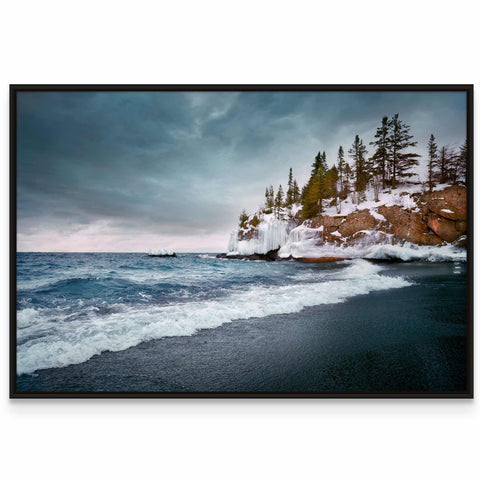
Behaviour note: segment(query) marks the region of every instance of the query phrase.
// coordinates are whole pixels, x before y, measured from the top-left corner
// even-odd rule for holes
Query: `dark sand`
[[[120,352],[106,352],[78,365],[40,371],[35,375],[24,375],[18,378],[18,391],[111,391],[196,392],[200,391],[313,392],[438,392],[466,390],[466,278],[464,265],[460,275],[453,275],[453,264],[391,264],[386,270],[390,274],[407,276],[417,282],[414,286],[356,297],[344,303],[312,307],[295,314],[276,315],[258,319],[239,320],[212,330],[204,330],[193,336],[166,338],[142,344]]]

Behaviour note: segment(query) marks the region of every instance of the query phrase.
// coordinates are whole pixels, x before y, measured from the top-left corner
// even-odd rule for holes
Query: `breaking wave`
[[[81,363],[104,351],[121,351],[145,341],[175,336],[190,336],[203,329],[211,329],[235,320],[266,317],[270,315],[294,313],[315,305],[340,303],[353,297],[371,292],[406,287],[413,284],[402,277],[392,277],[381,275],[382,267],[363,260],[354,260],[345,268],[319,274],[316,282],[278,286],[251,285],[244,290],[234,292],[217,299],[158,305],[144,305],[112,304],[102,309],[90,305],[72,316],[68,311],[57,308],[26,308],[17,312],[17,374],[32,373],[36,370]]]
[[[436,246],[422,246],[407,242],[401,244],[381,243],[375,236],[375,232],[369,232],[365,238],[360,240],[354,245],[346,246],[326,243],[322,245],[317,245],[318,237],[315,230],[300,226],[291,231],[287,243],[279,250],[279,256],[286,258],[291,256],[295,258],[302,257],[322,257],[329,256],[334,257],[405,261],[452,262],[458,261],[465,262],[467,258],[467,253],[465,249],[451,244]]]

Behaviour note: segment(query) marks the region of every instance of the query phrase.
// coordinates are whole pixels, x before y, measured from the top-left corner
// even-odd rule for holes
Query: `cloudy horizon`
[[[241,210],[252,212],[263,202],[266,185],[286,184],[290,166],[300,185],[306,183],[316,152],[326,151],[329,166],[335,162],[339,144],[347,152],[357,133],[373,154],[373,148],[369,144],[382,117],[397,114],[410,126],[420,155],[419,179],[424,181],[427,139],[433,132],[439,145],[459,146],[466,138],[466,92],[17,92],[17,251],[138,252],[166,248],[181,252],[226,252],[229,234],[236,227]]]

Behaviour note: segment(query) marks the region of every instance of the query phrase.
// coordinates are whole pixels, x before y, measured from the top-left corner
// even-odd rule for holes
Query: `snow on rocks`
[[[153,255],[173,255],[174,253],[174,251],[169,249],[164,249],[163,248],[159,249],[150,250],[148,253],[148,254]]]
[[[263,255],[274,252],[277,259],[319,258],[323,257],[401,259],[438,261],[445,260],[464,260],[466,255],[459,244],[445,245],[445,242],[453,242],[466,232],[466,188],[459,186],[449,187],[428,193],[421,184],[407,184],[395,189],[385,190],[374,195],[373,189],[368,189],[363,196],[364,200],[354,204],[351,197],[336,203],[331,199],[324,201],[323,213],[300,224],[301,205],[281,209],[275,213],[257,212],[249,217],[243,228],[235,230],[231,235],[227,256],[244,256]]]

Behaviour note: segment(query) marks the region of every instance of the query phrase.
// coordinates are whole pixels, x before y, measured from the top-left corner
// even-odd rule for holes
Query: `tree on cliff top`
[[[452,150],[447,146],[443,146],[440,151],[437,162],[436,162],[438,169],[437,176],[439,183],[445,183],[457,177],[456,173],[455,156]]]
[[[323,200],[330,198],[335,198],[339,195],[337,185],[339,177],[337,167],[335,166],[328,168],[326,161],[326,156],[325,152],[321,153],[319,152],[315,158],[312,168],[312,173],[310,178],[302,193],[302,214],[303,218],[308,219],[313,217],[323,212]]]
[[[327,198],[325,195],[325,175],[327,171],[326,157],[325,152],[321,153],[319,152],[316,156],[313,164],[312,165],[312,170],[310,178],[302,193],[302,214],[305,219],[311,218],[322,212],[322,199]]]
[[[417,142],[412,140],[414,136],[409,134],[410,126],[407,125],[398,118],[396,113],[388,123],[390,133],[388,139],[388,143],[390,155],[391,175],[391,182],[392,188],[396,188],[398,182],[403,179],[408,178],[414,175],[411,171],[413,167],[418,165],[420,155],[412,152],[405,151],[407,148],[416,146]]]
[[[356,135],[352,146],[349,150],[349,155],[353,160],[354,165],[355,185],[355,191],[360,192],[364,192],[366,188],[368,181],[370,177],[370,165],[367,159],[367,150],[361,139]]]
[[[280,183],[275,199],[275,208],[277,211],[284,206],[284,197],[282,185]]]
[[[458,153],[446,147],[442,148],[442,155],[443,153],[443,148],[446,150],[445,156],[445,160],[447,176],[447,181],[453,184],[461,184],[466,185],[467,177],[467,172],[469,156],[467,143],[466,142],[459,148]],[[443,160],[443,155],[441,157]]]
[[[467,174],[469,158],[469,153],[467,141],[465,140],[464,144],[460,148],[459,152],[457,156],[457,182],[466,185],[467,181]]]
[[[293,182],[294,184],[293,177],[292,169],[290,166],[288,181],[288,186],[285,201],[285,206],[290,206],[294,203],[293,196]]]
[[[318,153],[315,158],[314,162],[312,165],[311,177],[319,172],[324,171],[327,169],[326,159],[326,155],[325,150],[323,153],[319,152]]]
[[[428,188],[431,193],[434,185],[435,172],[435,168],[437,164],[438,157],[437,146],[435,142],[435,138],[433,134],[431,134],[428,144]]]
[[[343,176],[343,186],[342,186],[345,197],[350,193],[352,187],[351,183],[354,177],[354,175],[349,163],[346,163]]]
[[[269,186],[271,187],[267,187],[265,193],[265,210],[272,210],[274,206],[274,190],[272,185]]]
[[[338,177],[340,185],[339,186],[339,190],[340,196],[343,196],[344,175],[345,169],[346,164],[344,156],[344,151],[342,146],[340,145],[337,155],[337,165]]]
[[[300,202],[301,196],[300,190],[298,184],[296,180],[294,180],[293,183],[293,202],[294,204]]]
[[[375,136],[376,140],[370,143],[370,145],[374,145],[376,149],[372,157],[371,157],[373,172],[376,175],[381,177],[382,181],[382,188],[385,188],[388,177],[390,162],[389,139],[388,141],[389,131],[389,124],[388,117],[384,116],[382,119],[382,123],[380,127],[378,127]]]
[[[239,220],[239,226],[240,228],[244,228],[245,224],[249,217],[248,216],[245,210],[244,209],[240,215]]]
[[[336,198],[338,195],[338,191],[337,184],[339,177],[338,170],[335,165],[327,170],[325,174],[324,183],[324,198]]]

